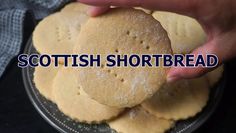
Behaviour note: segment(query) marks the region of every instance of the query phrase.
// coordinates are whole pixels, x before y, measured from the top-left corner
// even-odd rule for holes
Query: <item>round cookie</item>
[[[77,120],[81,122],[92,123],[99,123],[104,121],[115,117],[120,113],[124,110],[123,109],[119,109],[103,105],[93,100],[85,93],[76,79],[76,74],[74,69],[70,68],[64,68],[60,69],[57,75],[54,80],[53,87],[53,95],[55,99],[55,101],[59,109],[64,113],[72,118]]]
[[[65,11],[67,12],[58,12],[47,17],[42,20],[36,27],[33,33],[33,43],[36,49],[39,53],[54,54],[71,54],[73,53],[73,49],[76,42],[76,39],[80,31],[81,25],[86,22],[88,18],[87,14],[83,13],[87,10],[82,6],[81,8],[81,12]],[[80,8],[80,4],[78,4],[78,8]]]
[[[147,112],[142,108],[140,107],[136,107],[131,109],[130,110],[112,121],[108,122],[109,126],[113,129],[120,133],[163,133],[171,128],[174,124],[174,122],[170,120],[167,120],[159,118]]]
[[[84,90],[90,97],[103,104],[116,107],[131,107],[141,103],[141,102],[150,97],[155,93],[166,80],[167,68],[161,67],[140,67],[136,68],[130,67],[114,67],[110,68],[106,67],[106,56],[112,54],[120,54],[118,55],[127,54],[172,54],[170,43],[166,32],[158,22],[150,15],[138,10],[132,9],[114,9],[106,14],[95,18],[90,18],[82,28],[78,40],[78,45],[75,46],[75,53],[85,53],[91,55],[101,54],[101,63],[105,67],[89,67],[81,69],[78,74],[78,78]]]
[[[34,77],[33,81],[34,81],[36,87],[41,94],[46,98],[52,101],[54,101],[54,97],[52,95],[52,88],[53,80],[55,77],[58,71],[59,67],[57,68],[51,66],[46,68],[44,67],[38,66],[37,68],[36,66],[34,73]]]
[[[206,40],[206,35],[200,24],[194,19],[187,16],[185,16],[173,13],[167,12],[157,11],[153,13],[154,18],[158,20],[162,25],[167,32],[170,39],[173,52],[179,54],[187,54],[191,52],[196,48],[202,45]]]
[[[212,87],[219,81],[223,74],[224,69],[224,65],[222,65],[220,66],[214,70],[206,74],[206,77],[209,83],[210,87]]]
[[[209,90],[207,82],[204,78],[200,78],[196,79],[188,80],[177,81],[176,83],[168,84],[164,85],[162,89],[157,92],[151,99],[149,99],[143,103],[142,102],[142,107],[147,110],[152,114],[160,118],[175,120],[180,120],[195,116],[196,114],[200,112],[207,103],[209,96]]]

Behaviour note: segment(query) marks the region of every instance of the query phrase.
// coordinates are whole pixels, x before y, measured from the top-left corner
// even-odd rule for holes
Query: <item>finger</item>
[[[171,68],[169,72],[168,73],[167,78],[167,82],[169,83],[177,81],[183,79],[190,79],[202,76],[204,74],[210,71],[210,69],[209,68],[205,68],[200,67],[196,68]]]
[[[201,76],[206,73],[214,69],[210,68],[208,68],[200,66],[198,67],[189,68],[183,67],[172,67],[169,71],[167,77],[167,82],[174,82],[178,80],[184,79],[188,79],[195,78]],[[217,46],[218,44],[213,40],[202,46],[193,51],[192,54],[196,55],[200,54],[204,55],[209,54],[213,54],[217,55],[217,56],[219,60],[219,64],[221,64],[224,58],[224,54],[222,54],[222,51],[217,48]]]
[[[198,0],[181,0],[181,2],[178,0],[80,0],[80,2],[91,5],[98,6],[110,6],[129,7],[133,7],[135,6],[142,7],[155,10],[159,10],[175,12],[183,14],[188,15],[198,6]]]
[[[236,31],[234,30],[231,31],[223,33],[219,33],[213,32],[215,33],[209,33],[212,35],[208,35],[210,39],[207,39],[211,41],[209,41],[204,45],[198,48],[191,53],[196,54],[202,54],[204,55],[209,54],[213,54],[217,55],[219,62],[218,66],[219,65],[223,63],[223,62],[231,59],[236,56],[236,49],[235,45],[236,43],[236,39],[233,37],[236,36]],[[202,75],[209,71],[214,70],[212,69],[200,67],[194,68],[182,68],[178,67],[180,68],[171,68],[169,72],[168,71],[167,80],[169,82],[173,82],[181,79],[194,78]]]
[[[88,10],[88,14],[93,17],[100,15],[106,12],[111,8],[107,7],[92,7]]]

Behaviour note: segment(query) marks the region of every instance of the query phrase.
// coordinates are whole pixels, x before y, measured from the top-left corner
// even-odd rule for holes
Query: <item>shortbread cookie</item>
[[[86,22],[88,18],[87,14],[85,14],[83,10],[86,10],[82,7],[80,8],[84,9],[80,12],[68,12],[70,11],[64,12],[59,12],[51,15],[43,19],[37,26],[34,32],[33,33],[33,43],[36,49],[39,53],[54,54],[71,54],[73,53],[73,49],[76,42],[76,39],[80,31],[81,25]],[[78,9],[80,6],[79,5],[78,3]]]
[[[150,15],[138,10],[130,9],[114,9],[106,14],[95,18],[90,18],[82,28],[78,39],[78,43],[75,48],[75,53],[85,53],[91,55],[101,54],[101,63],[105,67],[89,67],[79,70],[78,78],[84,91],[91,97],[97,101],[103,104],[116,107],[131,107],[139,104],[146,99],[152,96],[160,87],[164,83],[166,79],[167,68],[161,67],[163,66],[153,68],[147,67],[114,67],[110,68],[106,67],[106,56],[112,54],[120,54],[118,55],[127,54],[172,54],[170,43],[166,32],[158,22]]]
[[[43,96],[48,99],[52,101],[54,101],[54,97],[52,95],[52,88],[53,80],[55,77],[58,71],[58,69],[61,67],[52,67],[54,66],[47,67],[43,67],[39,66],[35,68],[34,75],[34,80],[33,78],[36,87]]]
[[[170,119],[174,120],[187,119],[187,118],[195,116],[196,114],[200,112],[207,103],[209,95],[209,90],[207,82],[204,78],[197,78],[199,79],[186,80],[178,81],[175,83],[171,84],[167,84],[161,89],[150,99],[149,99],[142,104],[142,107],[149,111],[152,114],[160,118]]]
[[[108,123],[110,127],[120,133],[163,133],[168,130],[173,126],[174,122],[170,120],[167,120],[159,118],[145,111],[143,108],[139,107],[137,107],[130,109],[130,110],[119,117]]]
[[[153,13],[154,18],[155,18],[159,21],[167,32],[171,41],[171,44],[173,52],[179,54],[186,54],[191,52],[196,48],[202,45],[206,40],[206,35],[201,26],[195,19],[185,16],[173,13],[157,11]]]
[[[214,70],[206,74],[206,77],[209,83],[210,87],[212,87],[219,81],[223,74],[224,68],[224,66],[222,65],[220,66]]]
[[[53,85],[53,95],[55,99],[55,101],[59,109],[65,114],[81,122],[92,123],[99,123],[105,120],[111,119],[112,118],[118,115],[123,109],[119,109],[103,105],[90,98],[83,90],[80,86],[80,84],[76,78],[76,74],[74,69],[70,68],[61,68],[56,76]]]

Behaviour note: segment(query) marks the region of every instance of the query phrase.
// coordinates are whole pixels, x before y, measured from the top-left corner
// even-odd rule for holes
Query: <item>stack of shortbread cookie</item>
[[[61,66],[57,67],[51,66],[46,68],[40,67],[35,67],[34,78],[35,84],[40,93],[48,99],[55,103],[62,112],[68,116],[80,122],[91,123],[99,123],[106,122],[112,128],[118,132],[125,133],[163,133],[173,127],[176,121],[187,119],[194,116],[201,111],[207,103],[209,96],[209,88],[213,86],[221,77],[223,70],[223,66],[202,77],[195,79],[179,81],[175,83],[166,83],[166,76],[168,69],[163,67],[153,68],[147,67],[137,68],[127,67],[129,68],[120,67],[108,68],[103,61],[101,67],[75,68],[68,68]],[[105,14],[95,18],[90,18],[86,13],[88,6],[78,3],[73,3],[66,5],[62,10],[47,17],[40,22],[33,33],[33,45],[40,54],[82,54],[80,53],[105,55],[112,54],[171,54],[175,53],[186,54],[190,52],[204,43],[206,36],[200,26],[195,20],[188,17],[166,12],[156,12],[146,11],[146,13],[137,9],[114,9]]]

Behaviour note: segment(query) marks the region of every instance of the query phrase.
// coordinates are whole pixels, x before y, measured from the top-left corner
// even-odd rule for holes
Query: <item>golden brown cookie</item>
[[[100,54],[102,58],[101,62],[105,67],[89,67],[79,70],[78,78],[84,91],[91,97],[100,103],[116,107],[131,107],[141,103],[141,102],[150,97],[155,93],[166,80],[166,74],[168,69],[161,66],[159,67],[140,67],[136,68],[130,67],[116,67],[108,68],[105,63],[107,55],[114,54],[122,55],[123,54],[172,54],[170,43],[166,32],[158,22],[150,15],[138,10],[130,9],[114,9],[106,14],[95,18],[90,18],[82,28],[78,39],[78,43],[75,48],[75,53],[85,53],[91,55]]]
[[[34,81],[36,87],[43,96],[52,101],[54,101],[54,97],[52,95],[52,88],[53,80],[55,77],[58,71],[58,69],[61,67],[56,68],[52,66],[48,67],[44,68],[46,67],[37,66],[39,67],[36,67],[34,73],[34,77],[33,81]]]
[[[176,83],[168,84],[164,85],[151,99],[149,99],[143,103],[142,102],[142,107],[147,110],[152,114],[160,118],[170,119],[174,120],[187,119],[187,118],[195,116],[196,114],[200,112],[207,103],[209,95],[209,90],[207,82],[204,78],[200,78],[196,79],[188,80],[177,81]]]
[[[162,25],[167,32],[170,39],[173,52],[179,54],[187,54],[189,53],[196,48],[202,45],[206,40],[206,35],[201,26],[195,19],[185,16],[173,13],[157,11],[153,13],[154,18],[156,18]]]
[[[47,17],[42,20],[36,27],[33,33],[33,43],[36,49],[39,53],[54,54],[71,54],[73,53],[73,49],[76,42],[76,39],[80,31],[81,27],[81,25],[85,23],[88,19],[88,15],[86,14],[85,13],[86,9],[81,4],[78,4],[74,5],[74,8],[82,9],[77,11],[79,12],[74,11],[70,11],[70,8],[65,10],[65,11],[58,12]]]
[[[71,68],[61,68],[58,73],[54,80],[53,87],[53,95],[55,99],[55,101],[59,109],[65,114],[76,120],[81,121],[79,122],[94,123],[99,123],[117,116],[117,115],[123,111],[123,109],[119,109],[103,105],[90,98],[83,90],[80,86],[80,84],[77,79],[75,70]]]
[[[142,108],[140,107],[136,107],[131,109],[130,110],[119,117],[108,123],[110,127],[120,133],[163,133],[171,128],[174,124],[174,122],[170,120],[167,120],[159,118],[149,113]]]

